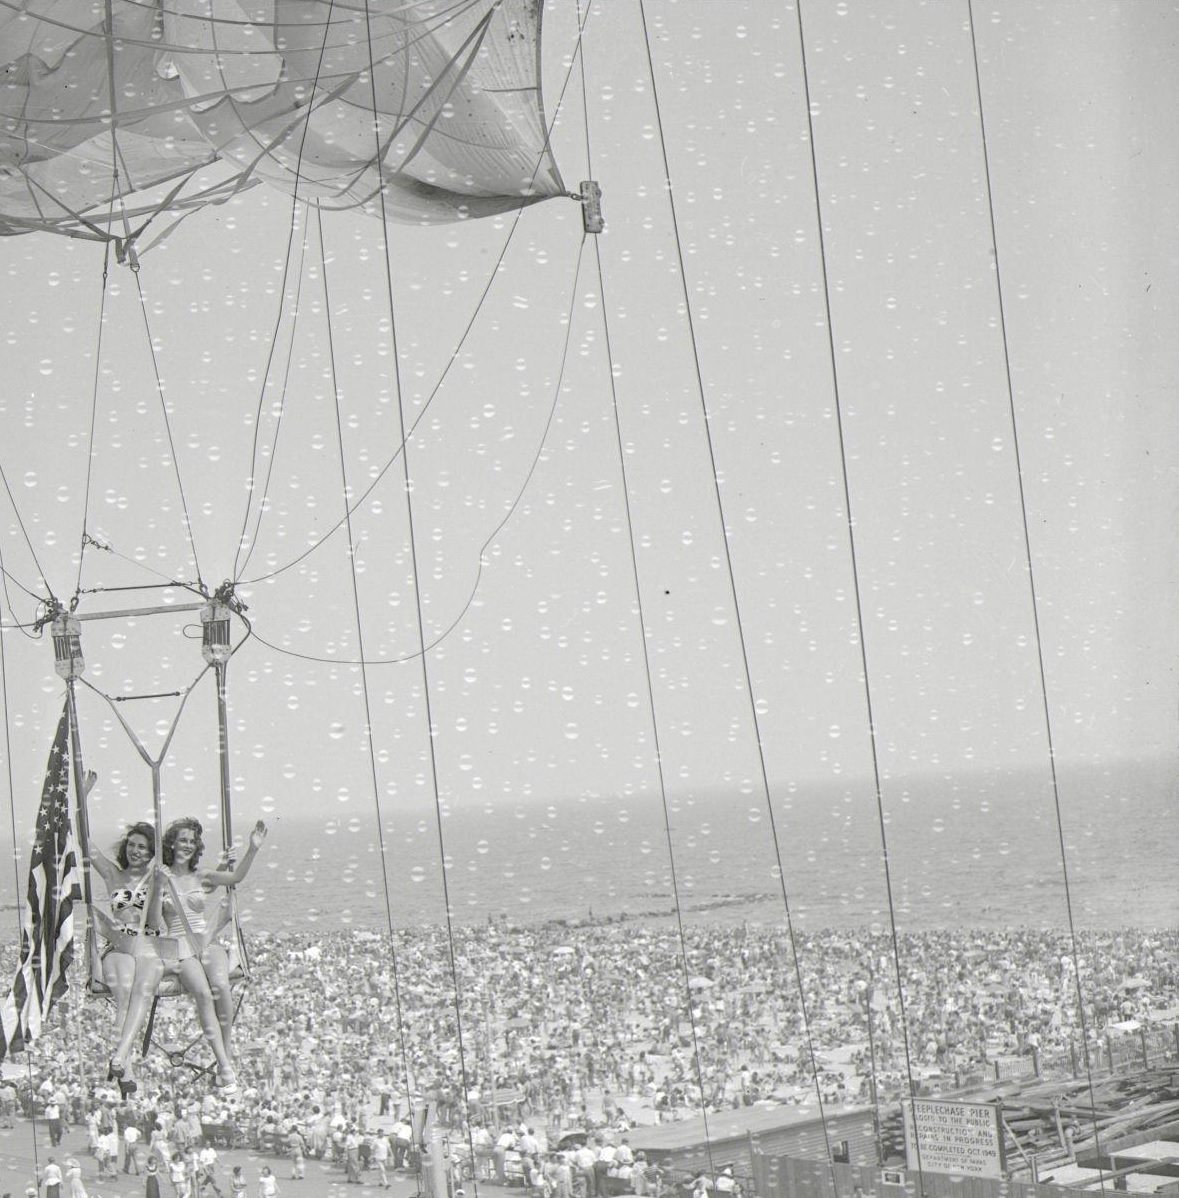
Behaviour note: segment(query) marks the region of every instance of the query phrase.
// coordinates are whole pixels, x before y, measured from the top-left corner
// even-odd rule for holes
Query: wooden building
[[[875,1164],[877,1160],[877,1138],[873,1107],[826,1107],[826,1136],[823,1119],[815,1107],[784,1105],[772,1107],[754,1106],[715,1113],[708,1116],[634,1129],[628,1134],[632,1149],[645,1152],[648,1160],[681,1174],[696,1172],[717,1173],[729,1165],[738,1177],[752,1176],[753,1156],[827,1159],[829,1150],[835,1160],[855,1164]]]

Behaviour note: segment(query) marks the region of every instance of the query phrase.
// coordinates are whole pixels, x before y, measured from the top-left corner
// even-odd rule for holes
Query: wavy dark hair
[[[129,866],[126,850],[129,839],[134,835],[142,836],[147,842],[150,854],[154,856],[156,848],[155,830],[152,824],[142,821],[129,826],[118,845],[115,856],[116,863],[125,871]]]
[[[194,833],[196,842],[194,851],[189,863],[189,869],[194,871],[204,849],[202,824],[193,817],[183,817],[172,822],[164,832],[162,842],[162,858],[165,866],[172,866],[174,859],[174,848],[178,834],[183,830],[189,830]]]

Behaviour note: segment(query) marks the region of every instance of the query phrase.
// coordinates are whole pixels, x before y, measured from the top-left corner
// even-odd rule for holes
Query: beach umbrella
[[[710,988],[715,984],[712,979],[702,975],[698,975],[689,978],[688,985],[690,989],[697,990],[701,990]]]

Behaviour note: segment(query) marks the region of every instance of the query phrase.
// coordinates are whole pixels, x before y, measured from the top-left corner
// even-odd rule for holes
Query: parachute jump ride
[[[541,200],[569,196],[582,205],[586,232],[602,231],[600,188],[591,180],[569,194],[552,155],[541,87],[541,6],[534,0],[392,0],[360,6],[324,0],[191,0],[162,4],[123,0],[81,6],[69,0],[36,0],[0,10],[0,52],[6,81],[0,127],[0,236],[74,238],[103,245],[101,310],[105,310],[112,269],[132,271],[150,341],[148,289],[154,281],[145,257],[190,218],[200,221],[257,185],[274,189],[291,200],[286,273],[300,211],[361,213],[377,221],[424,226],[520,212]],[[52,632],[56,671],[66,683],[64,722],[74,803],[91,993],[112,997],[114,1012],[110,1074],[124,1092],[134,1088],[131,1057],[138,1042],[151,1049],[158,1000],[186,991],[193,998],[203,1032],[186,1047],[167,1049],[170,1061],[236,1086],[230,1046],[233,1023],[251,970],[235,894],[267,832],[260,819],[236,864],[227,690],[228,664],[253,633],[239,589],[249,556],[238,543],[234,577],[212,590],[201,575],[187,509],[182,516],[193,576],[142,584],[92,579],[95,556],[118,551],[93,530],[88,480],[76,543],[77,583],[69,596],[42,570],[31,540],[26,539],[40,586],[21,587],[39,606],[25,630]],[[93,620],[126,626],[126,637],[152,621],[171,622],[174,638],[184,617],[198,616],[203,664],[176,690],[138,690],[129,678],[110,691],[88,679],[82,632]],[[82,748],[89,717],[81,708],[78,688],[104,702],[151,775],[151,818],[129,826],[111,859],[92,840],[89,805],[95,781]],[[197,872],[202,828],[193,817],[167,818],[162,774],[189,698],[208,672],[215,698],[221,863]],[[173,702],[154,752],[121,708],[129,702]],[[35,972],[56,948],[32,938],[21,967]],[[91,610],[96,595],[134,593],[137,605]],[[104,400],[95,371],[90,457],[98,459],[93,430]],[[65,990],[63,976],[37,999],[43,1015]],[[163,422],[171,442],[170,412],[157,371]],[[94,894],[93,871],[107,886],[106,906]],[[177,459],[174,479],[184,508],[184,478]],[[164,589],[165,603],[144,603],[144,594]]]
[[[388,1047],[386,1094],[435,1103],[466,1134],[522,1071],[588,1125],[589,1057],[703,1119],[696,1171],[720,1177],[708,1123],[751,1069],[767,1078],[739,1094],[815,1105],[829,1193],[848,1191],[853,1163],[828,1101],[859,1100],[881,1164],[923,1183],[919,1143],[903,1168],[890,1154],[889,1121],[911,1097],[996,1062],[1038,1068],[1021,1047],[1038,1027],[1092,1099],[1091,1054],[1118,965],[1083,950],[1085,925],[1147,929],[1174,909],[1152,828],[1120,835],[1142,810],[1126,761],[1173,759],[1174,556],[1149,530],[1174,503],[1173,363],[1162,359],[1175,266],[1150,230],[1173,195],[1173,15],[1143,4],[1087,13],[1008,0],[860,6],[727,0],[0,0],[0,238],[5,376],[0,382],[0,672],[15,853],[35,821],[18,975],[3,1011],[1,1054],[33,1047],[52,1008],[102,1027],[88,1080],[211,1095],[260,1078],[266,1038],[317,1041],[318,1084],[331,1089],[368,1031]],[[76,917],[85,912],[85,970],[72,960]],[[1028,966],[1037,1008],[1016,1001]],[[1126,46],[1144,62],[1125,88]]]

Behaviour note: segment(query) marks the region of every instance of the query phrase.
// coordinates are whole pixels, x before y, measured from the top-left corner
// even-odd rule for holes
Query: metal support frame
[[[215,674],[220,794],[223,852],[228,856],[233,840],[226,690],[227,665],[235,649],[229,633],[230,616],[243,610],[228,583],[210,601],[112,610],[88,613],[67,612],[57,605],[51,614],[56,673],[66,680],[72,776],[75,791],[78,839],[81,850],[83,895],[87,913],[88,987],[91,993],[109,996],[109,989],[98,980],[102,975],[98,943],[90,913],[93,903],[90,849],[90,829],[87,804],[88,788],[82,753],[75,684],[86,670],[81,641],[81,621],[199,611],[202,625],[202,655]],[[135,747],[152,772],[153,819],[158,833],[162,835],[162,795],[161,766],[184,706],[183,700],[158,759],[153,760],[120,716]],[[229,889],[229,917],[237,958],[234,980],[249,981],[248,955],[237,915],[236,898],[232,885]],[[152,1004],[143,1039],[143,1054],[150,1048],[158,994]],[[239,1012],[243,996],[239,990],[234,1007],[234,1020]],[[199,1073],[208,1072],[210,1068],[183,1061]],[[204,1038],[200,1036],[184,1049],[184,1054]],[[172,1052],[168,1055],[174,1066],[177,1054]]]
[[[217,1071],[216,1061],[203,1064],[192,1059],[190,1055],[193,1050],[206,1043],[204,1034],[200,1033],[179,1048],[170,1048],[154,1040],[154,1028],[156,1012],[160,997],[158,994],[154,999],[147,1019],[141,1044],[141,1055],[146,1057],[153,1046],[166,1056],[170,1067],[175,1068],[188,1067],[198,1076],[204,1075],[215,1076]],[[244,991],[239,990],[235,997],[234,1010],[234,1023],[237,1018],[244,1000]]]
[[[91,621],[115,618],[132,618],[138,616],[165,614],[202,610],[207,604],[199,602],[181,604],[159,605],[141,608],[132,608],[83,613],[71,612],[69,618],[79,621]]]

